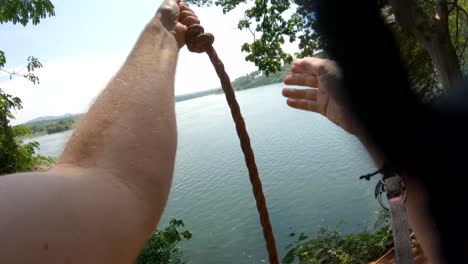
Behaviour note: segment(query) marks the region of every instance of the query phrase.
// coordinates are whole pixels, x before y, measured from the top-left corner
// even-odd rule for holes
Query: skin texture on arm
[[[296,59],[291,66],[291,74],[285,77],[284,82],[287,85],[304,86],[306,89],[300,89],[284,88],[282,92],[284,96],[288,98],[287,103],[290,107],[313,112],[321,114],[332,122],[346,131],[356,136],[366,148],[378,168],[382,167],[383,162],[379,154],[367,140],[359,125],[340,100],[336,100],[336,94],[338,93],[340,84],[340,75],[336,65],[333,61],[316,58],[305,58],[303,59]],[[425,196],[426,192],[420,182],[405,180],[407,192],[407,197],[406,206],[409,224],[414,231],[425,254],[431,263],[441,263],[438,251],[439,246],[435,229],[431,223],[429,216],[426,198]]]
[[[184,43],[184,36],[187,26],[200,22],[186,5],[167,0],[162,5],[153,19],[148,23],[122,68],[110,82],[78,126],[67,145],[57,165],[50,172],[9,175],[0,177],[0,263],[132,263],[144,243],[158,223],[167,199],[172,178],[176,146],[176,129],[174,103],[174,79],[178,50]]]

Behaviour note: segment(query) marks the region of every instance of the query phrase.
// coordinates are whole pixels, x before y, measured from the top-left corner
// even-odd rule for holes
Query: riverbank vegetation
[[[234,90],[243,90],[262,86],[277,83],[281,83],[286,75],[290,73],[290,65],[288,64],[281,67],[280,71],[267,75],[261,71],[255,71],[235,79],[232,83]]]
[[[51,134],[66,131],[72,129],[77,121],[82,117],[81,113],[76,115],[69,115],[59,118],[41,120],[24,123],[24,125],[28,127],[31,133],[30,137],[31,136],[47,134]]]
[[[183,220],[171,219],[168,226],[161,230],[155,230],[152,235],[148,240],[135,261],[135,264],[152,264],[156,263],[173,264],[180,264],[185,263],[182,252],[180,248],[180,243],[185,240],[186,241],[192,239],[192,235],[188,230],[181,231],[180,228],[184,227]]]
[[[378,216],[374,224],[361,232],[348,234],[344,234],[339,231],[339,226],[334,229],[323,227],[319,228],[311,238],[303,233],[297,235],[291,232],[290,237],[295,240],[287,247],[288,252],[281,261],[285,264],[299,263],[304,264],[358,264],[365,263],[378,258],[388,251],[392,245],[392,232],[389,221],[390,217],[388,212],[382,210],[378,212]]]

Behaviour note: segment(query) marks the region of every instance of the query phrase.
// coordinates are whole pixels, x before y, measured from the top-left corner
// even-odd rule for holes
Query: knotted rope
[[[223,64],[212,45],[214,41],[214,36],[208,33],[204,33],[204,29],[199,25],[191,25],[186,32],[186,41],[188,49],[192,52],[201,53],[206,52],[210,59],[220,80],[234,121],[247,167],[259,215],[270,263],[275,264],[279,264],[278,256],[275,244],[275,239],[273,233],[265,198],[263,193],[262,186],[255,160],[254,154],[250,143],[250,139],[237,101],[229,77],[226,72]]]

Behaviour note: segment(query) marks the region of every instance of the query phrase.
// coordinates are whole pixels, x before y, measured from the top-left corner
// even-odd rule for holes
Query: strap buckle
[[[382,195],[383,193],[387,193],[387,200],[396,199],[399,197],[401,197],[405,203],[406,201],[406,189],[401,177],[389,166],[386,163],[383,167],[376,171],[359,177],[360,180],[364,179],[368,181],[374,176],[378,174],[382,174],[381,179],[377,183],[375,187],[374,193],[375,197],[378,201],[382,208],[389,211],[389,207],[383,202]]]
[[[375,187],[374,194],[379,203],[382,208],[388,211],[390,207],[384,203],[382,196],[383,193],[387,193],[387,200],[396,199],[401,196],[405,204],[407,198],[406,189],[401,177],[396,174],[392,176],[387,178],[383,177],[378,182]],[[396,180],[396,184],[391,183]]]

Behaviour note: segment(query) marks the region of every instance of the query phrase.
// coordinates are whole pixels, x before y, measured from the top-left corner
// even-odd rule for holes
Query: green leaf
[[[212,0],[185,0],[184,2],[191,4],[193,4],[199,7],[206,6],[212,6],[213,3]]]
[[[36,69],[44,67],[43,66],[37,58],[33,56],[29,56],[28,58],[28,62],[27,67],[28,72],[32,72]]]
[[[187,240],[191,239],[192,238],[192,234],[188,231],[185,231],[180,234]]]
[[[301,233],[298,239],[298,241],[303,241],[307,239],[308,237],[303,233]]]
[[[6,63],[6,59],[4,51],[0,50],[0,68],[4,67],[4,66]]]
[[[176,228],[184,222],[181,220],[171,219],[168,226],[161,230],[155,230],[149,240],[145,244],[143,248],[134,263],[138,264],[161,263],[180,264],[184,263],[182,259],[182,253],[179,244],[182,240],[189,240],[192,238],[192,234],[188,231],[179,232]]]
[[[12,132],[15,137],[21,137],[26,136],[30,134],[30,131],[28,127],[24,125],[19,125],[12,127]]]
[[[49,16],[55,16],[54,6],[50,0],[0,0],[0,24],[11,22],[14,24],[20,23],[21,25],[26,26],[30,22],[34,25],[36,25],[43,19]]]

